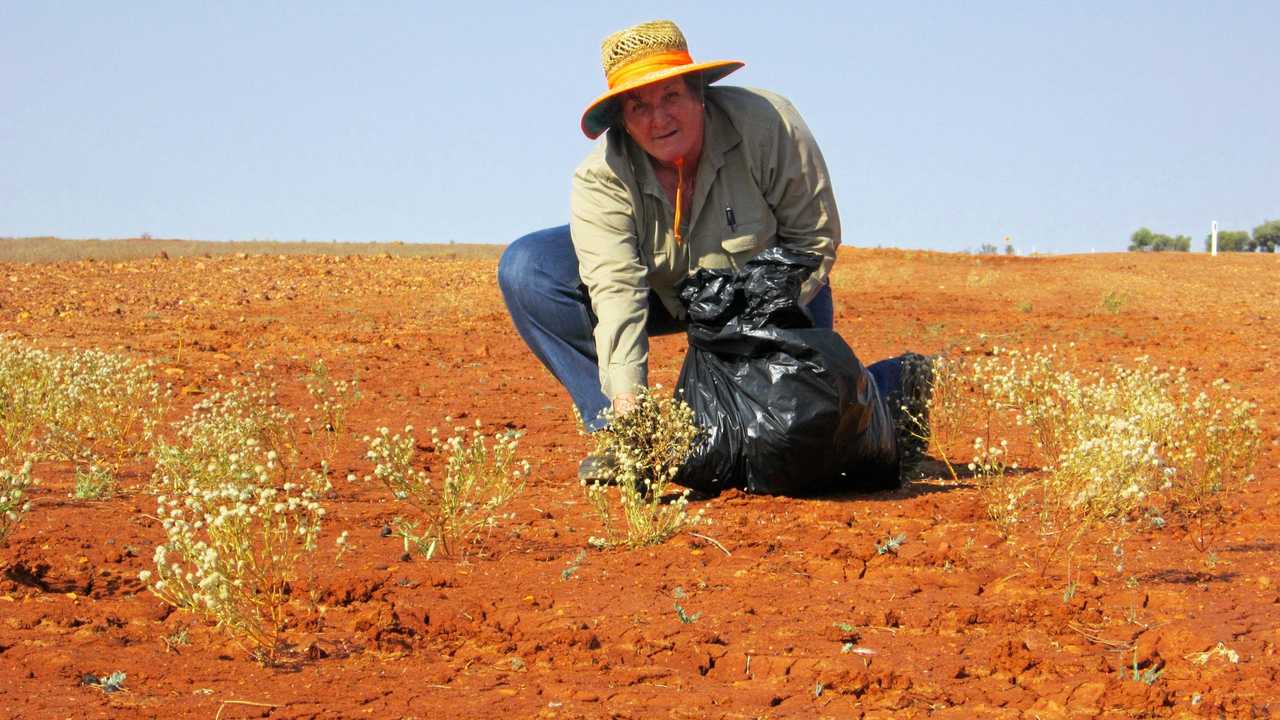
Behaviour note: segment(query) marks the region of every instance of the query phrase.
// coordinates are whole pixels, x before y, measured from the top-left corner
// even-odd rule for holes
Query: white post
[[[1218,253],[1218,225],[1216,221],[1212,221],[1211,226],[1211,254],[1216,257]]]

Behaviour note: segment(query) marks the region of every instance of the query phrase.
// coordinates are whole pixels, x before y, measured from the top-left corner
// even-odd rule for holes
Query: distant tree
[[[998,254],[999,250],[995,244],[985,243],[979,249],[978,253],[982,255],[993,255]]]
[[[1248,231],[1218,231],[1218,251],[1223,252],[1243,252],[1252,250],[1253,241]],[[1205,251],[1209,252],[1212,248],[1212,233],[1205,236]]]
[[[1151,250],[1155,252],[1167,252],[1171,251],[1186,252],[1190,250],[1191,238],[1185,235],[1180,235],[1172,237],[1162,234],[1157,233],[1152,236],[1151,241]]]
[[[1266,252],[1277,252],[1280,248],[1280,220],[1270,220],[1254,228],[1253,233],[1253,240],[1259,250]]]
[[[1129,251],[1146,252],[1189,251],[1191,240],[1189,236],[1181,235],[1172,237],[1164,234],[1156,233],[1145,227],[1141,227],[1131,235]]]
[[[1004,250],[1004,255],[1012,256],[1016,254],[1015,247],[1011,244],[1006,244]]]
[[[1154,233],[1149,229],[1145,227],[1141,227],[1131,235],[1130,242],[1129,251],[1147,251],[1151,250]]]

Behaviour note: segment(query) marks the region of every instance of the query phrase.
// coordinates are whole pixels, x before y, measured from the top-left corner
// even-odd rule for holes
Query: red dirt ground
[[[577,435],[565,395],[514,335],[493,281],[495,259],[264,256],[0,266],[0,329],[41,346],[114,349],[159,362],[157,377],[174,384],[178,413],[231,376],[267,362],[288,407],[305,407],[300,376],[321,357],[338,377],[360,376],[366,397],[351,415],[356,436],[382,425],[430,428],[447,415],[526,430],[521,449],[536,469],[512,521],[498,528],[468,559],[401,562],[399,541],[378,532],[399,510],[381,488],[340,479],[370,471],[354,438],[340,452],[322,547],[347,528],[356,549],[334,566],[327,554],[315,581],[299,584],[291,638],[312,655],[291,670],[261,668],[214,630],[152,597],[136,579],[162,538],[141,465],[125,480],[125,495],[102,503],[71,500],[68,469],[41,465],[33,510],[0,553],[0,716],[18,718],[160,717],[381,718],[548,717],[887,717],[991,718],[1268,717],[1279,707],[1280,573],[1276,566],[1280,509],[1277,256],[1129,255],[1016,258],[845,249],[834,275],[838,330],[867,362],[908,350],[978,354],[991,347],[1075,343],[1080,362],[1097,367],[1147,354],[1160,364],[1186,365],[1197,383],[1228,377],[1239,394],[1258,403],[1264,443],[1254,486],[1239,501],[1212,568],[1175,532],[1144,531],[1125,547],[1133,588],[1108,573],[1093,575],[1064,603],[1061,577],[1038,578],[985,518],[973,487],[934,476],[880,495],[796,499],[728,494],[700,504],[714,524],[699,530],[725,547],[685,534],[651,549],[590,551],[574,572],[566,572],[598,528],[574,476],[586,442]],[[683,337],[654,342],[655,375],[670,387],[683,357]],[[109,694],[81,685],[82,675],[127,672],[126,691]],[[1238,665],[1217,657],[1201,667],[1186,658],[1221,642],[1239,653]],[[1136,657],[1141,668],[1164,668],[1152,685],[1125,678]],[[908,535],[898,554],[876,555],[876,542],[900,533]],[[678,585],[697,621],[682,624],[672,606]],[[169,650],[163,639],[186,627],[192,642]]]

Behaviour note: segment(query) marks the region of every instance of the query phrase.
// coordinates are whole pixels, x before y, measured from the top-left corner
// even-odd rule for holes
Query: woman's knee
[[[537,259],[532,247],[532,234],[519,238],[507,245],[500,256],[497,273],[499,286],[505,297],[522,290],[524,286],[521,280],[528,277],[532,263]]]
[[[555,257],[559,245],[568,244],[570,254],[572,249],[567,226],[561,226],[531,233],[521,237],[510,243],[504,250],[499,260],[498,269],[498,280],[499,286],[505,296],[526,292],[541,279],[550,274],[544,265]]]

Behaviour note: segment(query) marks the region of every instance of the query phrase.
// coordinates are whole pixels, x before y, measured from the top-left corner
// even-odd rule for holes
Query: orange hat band
[[[608,88],[612,89],[648,74],[684,65],[692,64],[692,59],[687,51],[669,51],[650,55],[619,67],[607,75]]]

